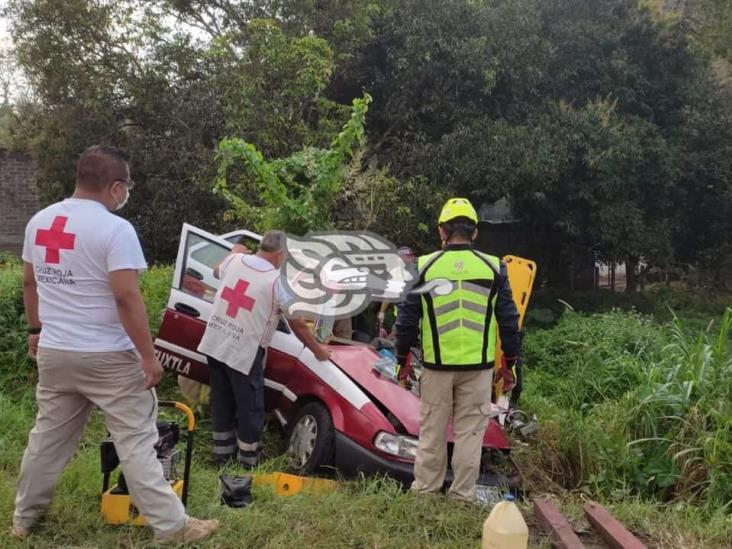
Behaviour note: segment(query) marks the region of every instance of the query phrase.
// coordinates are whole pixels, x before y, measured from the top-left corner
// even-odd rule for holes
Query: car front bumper
[[[335,437],[335,463],[338,473],[345,478],[355,477],[362,473],[367,476],[386,475],[402,483],[403,487],[408,487],[414,479],[414,464],[386,458],[362,446],[343,433],[336,430]],[[515,491],[518,487],[520,480],[519,474],[508,476],[482,470],[477,484],[489,486],[502,486]],[[448,469],[445,480],[444,489],[448,488],[453,478],[452,470]]]
[[[396,460],[390,460],[362,446],[341,432],[335,431],[335,460],[336,468],[343,477],[355,477],[362,473],[367,476],[386,475],[400,481],[405,487],[410,485],[414,478],[413,463],[408,463]]]

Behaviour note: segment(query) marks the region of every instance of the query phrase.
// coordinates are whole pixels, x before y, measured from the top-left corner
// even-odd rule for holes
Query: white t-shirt
[[[40,319],[43,325],[39,345],[44,348],[88,352],[106,352],[131,350],[135,347],[120,322],[110,283],[109,272],[126,269],[145,270],[147,266],[136,232],[129,222],[109,212],[100,202],[71,198],[52,205],[37,213],[27,225],[22,257],[24,261],[33,264],[38,290]]]
[[[259,347],[267,349],[282,314],[283,305],[288,297],[280,281],[280,272],[268,261],[256,255],[232,254],[225,259],[219,270],[220,286],[214,299],[213,308],[203,337],[198,347],[198,351],[209,356],[246,375],[250,372]]]

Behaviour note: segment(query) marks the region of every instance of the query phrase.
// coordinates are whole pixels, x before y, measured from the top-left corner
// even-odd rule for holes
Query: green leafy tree
[[[355,155],[348,168],[339,199],[330,212],[336,228],[346,230],[370,230],[387,238],[396,245],[410,245],[419,253],[429,252],[439,245],[436,227],[436,214],[442,206],[447,198],[445,191],[439,186],[423,179],[400,180],[390,174],[388,169],[376,166],[374,162],[367,160],[368,154],[363,148],[360,153]]]
[[[133,175],[140,183],[127,214],[139,225],[149,256],[169,259],[175,252],[179,222],[185,220],[219,232],[234,222],[267,225],[256,208],[268,200],[270,211],[299,230],[324,225],[373,228],[399,242],[427,249],[441,199],[450,194],[467,195],[479,205],[508,195],[527,238],[517,251],[538,259],[554,284],[566,284],[595,259],[637,261],[641,257],[658,265],[682,263],[715,266],[729,239],[731,101],[720,59],[728,58],[728,2],[713,0],[695,2],[616,0],[483,0],[322,0],[184,0],[97,2],[78,0],[12,0],[8,11],[19,61],[33,89],[32,100],[16,104],[7,133],[10,140],[35,155],[42,196],[49,202],[70,191],[76,155],[91,142],[125,145],[134,156]],[[339,189],[309,172],[323,160],[315,151],[330,151],[332,138],[348,121],[350,103],[367,89],[375,99],[368,112],[368,142],[340,160]],[[218,144],[228,135],[251,145],[250,164],[236,161],[226,175],[232,192],[250,208],[247,216],[220,217],[229,202],[210,193],[220,162]],[[285,188],[263,189],[251,170],[273,158],[288,165],[284,173],[271,173]],[[287,202],[282,212],[273,210],[277,196]],[[712,279],[725,278],[718,268]]]
[[[732,63],[732,4],[727,0],[648,0],[649,5],[662,17],[680,17],[687,21],[692,31],[692,37],[701,45],[713,54]]]
[[[210,3],[205,10],[191,2],[138,2],[92,3],[80,0],[15,0],[9,8],[18,59],[35,91],[35,101],[18,104],[18,124],[10,128],[15,147],[28,150],[36,158],[38,184],[44,203],[60,199],[73,189],[75,158],[90,144],[100,142],[123,146],[131,152],[133,177],[139,184],[125,213],[138,226],[145,249],[150,259],[169,259],[175,256],[180,223],[186,221],[219,232],[227,228],[220,216],[226,203],[209,193],[216,173],[215,157],[217,144],[225,134],[240,135],[268,155],[286,155],[307,145],[323,146],[348,116],[344,108],[323,96],[334,69],[333,55],[327,43],[316,36],[287,36],[277,21],[252,19],[231,3]]]
[[[552,252],[541,258],[572,282],[573,274],[594,259],[635,263],[642,257],[656,265],[667,265],[672,258],[670,227],[674,220],[671,204],[671,191],[676,181],[675,151],[660,134],[657,127],[639,118],[623,117],[616,112],[616,102],[594,101],[579,109],[562,102],[538,120],[533,131],[535,140],[546,141],[546,135],[554,135],[555,139],[547,150],[547,165],[553,168],[552,172],[542,171],[540,181],[529,177],[526,183],[519,182],[512,189],[514,206],[536,231],[534,237]],[[628,285],[633,289],[634,280]]]
[[[350,119],[339,134],[333,139],[329,148],[306,147],[287,157],[268,161],[255,146],[239,138],[225,138],[219,145],[219,175],[213,191],[224,197],[230,206],[229,217],[252,226],[260,231],[275,228],[301,235],[309,231],[332,228],[330,212],[341,191],[348,164],[365,140],[364,123],[371,97],[367,94],[363,98],[354,100]]]
[[[696,282],[732,289],[732,194],[732,113],[726,105],[729,99],[724,92],[709,93],[706,101],[688,109],[687,122],[681,130],[678,140],[682,148],[678,154],[681,167],[680,182],[673,190],[674,209],[678,212],[677,222],[673,228],[674,246],[677,258],[685,265],[696,265]]]
[[[595,258],[636,263],[642,257],[658,266],[672,264],[681,251],[675,233],[684,216],[684,204],[675,200],[681,187],[692,184],[693,178],[685,175],[700,143],[681,139],[691,129],[689,112],[704,111],[715,87],[707,59],[694,48],[685,23],[677,18],[659,19],[634,0],[586,2],[582,0],[519,1],[513,2],[388,2],[374,24],[374,40],[363,50],[363,81],[377,100],[369,118],[370,136],[378,161],[389,164],[401,179],[421,177],[450,191],[486,203],[508,195],[530,241],[522,251],[535,255],[555,283],[571,283],[570,273],[590,267]],[[727,138],[721,136],[706,154],[723,164]]]

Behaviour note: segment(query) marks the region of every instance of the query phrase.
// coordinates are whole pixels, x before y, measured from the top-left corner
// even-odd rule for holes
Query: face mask
[[[126,188],[126,194],[124,199],[121,203],[117,203],[117,205],[114,211],[119,211],[126,205],[128,201],[130,196],[130,192],[129,188]],[[116,203],[116,198],[115,201]]]

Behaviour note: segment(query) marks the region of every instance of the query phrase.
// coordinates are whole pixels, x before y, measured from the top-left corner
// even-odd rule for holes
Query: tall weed
[[[680,318],[676,317],[670,327],[671,341],[665,349],[660,369],[648,384],[647,394],[641,399],[639,387],[628,397],[630,415],[640,414],[649,406],[657,411],[654,433],[634,431],[633,435],[640,437],[631,443],[641,446],[650,445],[654,452],[659,452],[667,466],[673,473],[673,493],[675,497],[705,501],[708,505],[732,510],[732,357],[728,347],[730,327],[732,323],[732,309],[727,309],[716,333],[701,332],[693,335],[686,331]],[[639,438],[652,433],[653,438]]]
[[[530,376],[538,376],[540,383],[534,386],[542,395],[550,397],[563,408],[589,412],[596,403],[620,398],[628,389],[641,381],[639,362],[657,360],[665,340],[665,335],[649,316],[633,313],[612,312],[590,316],[569,312],[564,315],[560,323],[551,329],[530,334],[524,345],[524,358],[528,368],[534,368]]]
[[[31,360],[27,358],[27,337],[22,294],[22,270],[18,262],[10,262],[0,267],[0,390],[10,393],[23,392],[34,383],[35,375],[35,369]]]
[[[538,440],[543,451],[559,454],[553,461],[563,464],[555,479],[571,489],[580,487],[610,497],[623,497],[634,494],[666,501],[685,500],[701,504],[709,509],[732,509],[732,357],[729,347],[732,310],[727,309],[715,331],[708,321],[709,329],[689,331],[678,316],[668,325],[658,325],[649,317],[633,312],[616,311],[590,316],[567,313],[554,328],[527,337],[524,354],[528,369],[526,395],[528,406],[539,414],[549,435]]]
[[[151,332],[154,334],[158,331],[170,292],[173,273],[172,267],[164,265],[158,265],[149,268],[141,277],[141,289],[148,313]]]

